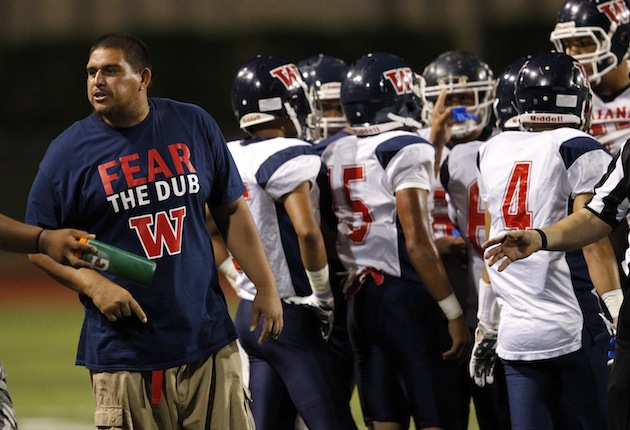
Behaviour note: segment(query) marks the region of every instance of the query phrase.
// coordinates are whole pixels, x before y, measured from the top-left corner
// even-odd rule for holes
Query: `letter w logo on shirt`
[[[412,81],[413,79],[413,73],[411,69],[407,67],[403,68],[394,69],[383,72],[383,76],[391,82],[395,90],[398,95],[411,94],[413,89]]]
[[[129,219],[129,226],[135,230],[140,240],[147,257],[150,259],[162,257],[165,247],[169,255],[180,254],[182,247],[182,240],[183,222],[186,215],[186,206],[169,210],[169,213],[163,212],[159,212],[154,215],[150,214],[134,217]]]

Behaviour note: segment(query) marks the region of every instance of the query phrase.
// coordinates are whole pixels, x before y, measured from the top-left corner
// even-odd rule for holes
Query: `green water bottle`
[[[108,244],[93,239],[81,238],[82,242],[92,245],[97,248],[96,254],[87,253],[83,253],[80,258],[92,264],[94,269],[112,274],[135,282],[145,286],[149,286],[155,272],[157,264],[153,261],[141,256]]]

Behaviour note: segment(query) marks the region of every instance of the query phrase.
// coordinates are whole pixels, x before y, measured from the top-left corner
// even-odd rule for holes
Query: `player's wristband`
[[[603,294],[601,297],[605,304],[612,318],[614,319],[618,318],[621,305],[624,299],[622,289],[614,289]]]
[[[232,283],[236,282],[238,277],[238,273],[234,264],[232,257],[228,257],[220,264],[218,268],[221,273]]]
[[[500,318],[499,312],[499,308],[496,301],[496,297],[490,283],[485,282],[481,277],[478,284],[478,302],[477,317],[478,321],[483,322],[490,326],[494,327],[498,326]]]
[[[439,305],[442,311],[446,316],[449,321],[457,318],[463,314],[461,307],[454,293],[452,293],[447,297],[438,301],[438,305]]]
[[[330,291],[329,272],[329,267],[327,263],[322,269],[314,271],[310,271],[306,270],[306,274],[310,285],[314,293],[319,296],[325,295],[326,293]]]
[[[534,231],[538,232],[541,238],[541,250],[546,250],[547,248],[547,237],[545,233],[540,229],[534,229]]]

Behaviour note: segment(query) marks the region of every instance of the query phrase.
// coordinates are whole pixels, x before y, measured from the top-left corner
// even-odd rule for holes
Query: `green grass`
[[[9,308],[3,307],[0,312],[0,358],[8,373],[8,387],[12,396],[18,420],[22,417],[54,417],[91,423],[93,415],[93,403],[88,373],[86,369],[74,365],[77,341],[83,314],[82,308],[78,303],[74,306],[34,307],[22,306]]]
[[[74,365],[76,349],[83,313],[82,306],[78,302],[73,305],[34,306],[24,305],[0,308],[0,360],[4,365],[9,375],[8,386],[13,399],[18,420],[25,418],[50,418],[70,420],[91,425],[93,413],[93,403],[88,373],[86,369]],[[355,393],[352,403],[352,411],[360,430],[366,430],[362,420],[358,398]],[[472,409],[469,430],[478,430],[473,407]]]

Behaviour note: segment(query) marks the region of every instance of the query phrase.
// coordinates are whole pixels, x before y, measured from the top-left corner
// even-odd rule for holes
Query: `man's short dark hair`
[[[90,49],[89,56],[97,49],[101,48],[110,49],[118,49],[122,50],[126,61],[130,64],[134,72],[138,72],[145,68],[151,69],[152,66],[149,51],[144,42],[137,37],[133,35],[125,33],[115,33],[106,34],[98,38],[93,44]]]

